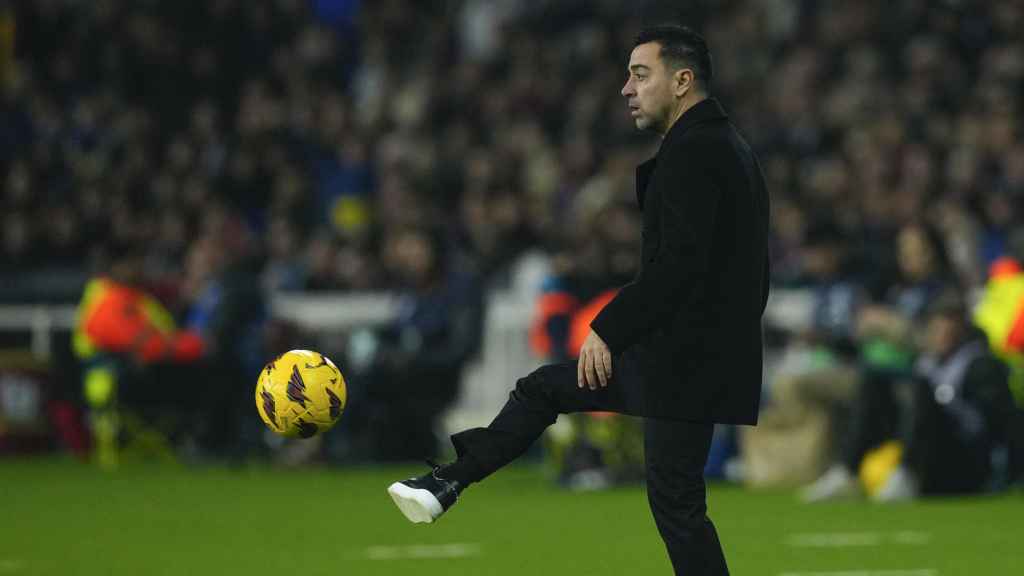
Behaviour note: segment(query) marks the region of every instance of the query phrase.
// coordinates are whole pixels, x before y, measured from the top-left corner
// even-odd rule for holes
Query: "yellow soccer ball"
[[[255,391],[257,409],[264,423],[274,432],[287,437],[309,438],[330,429],[339,419],[345,407],[347,398],[345,380],[336,365],[322,353],[305,350],[293,350],[283,354],[267,364],[260,374]]]

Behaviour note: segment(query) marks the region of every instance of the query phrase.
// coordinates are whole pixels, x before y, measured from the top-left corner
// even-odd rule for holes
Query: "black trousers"
[[[725,558],[714,525],[707,516],[706,491],[703,475],[713,431],[713,424],[649,419],[644,424],[647,489],[648,501],[676,574],[690,576],[719,576],[728,574]],[[639,405],[629,397],[639,389],[640,371],[627,354],[613,365],[614,377],[607,388],[577,388],[577,364],[571,363],[544,366],[518,381],[505,406],[488,427],[471,429],[452,436],[462,470],[470,470],[464,482],[479,481],[523,454],[559,414],[593,411],[609,411],[630,414],[628,407]]]
[[[987,435],[976,438],[968,438],[959,433],[960,427],[955,421],[936,401],[932,387],[922,379],[880,371],[867,370],[864,374],[852,408],[850,430],[843,456],[844,464],[851,470],[857,470],[864,456],[872,449],[888,439],[898,439],[904,443],[903,463],[917,476],[923,494],[969,493],[981,490],[991,474],[989,455],[993,447]]]

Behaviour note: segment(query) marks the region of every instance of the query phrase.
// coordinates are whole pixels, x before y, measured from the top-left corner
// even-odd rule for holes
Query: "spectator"
[[[901,462],[872,496],[879,501],[904,500],[927,494],[976,492],[985,488],[992,479],[992,456],[995,448],[1005,445],[1011,405],[1005,366],[992,356],[982,335],[970,324],[964,304],[956,292],[947,292],[933,302],[928,313],[921,354],[916,360],[911,379],[904,381],[866,380],[859,390],[854,406],[853,427],[841,462],[829,470],[805,495],[811,502],[860,492],[855,473],[867,452],[888,439],[896,438],[902,442]],[[901,404],[902,392],[910,401]]]
[[[198,387],[202,389],[202,406],[196,411],[202,415],[202,448],[234,459],[254,450],[261,426],[251,410],[251,384],[262,369],[268,356],[264,348],[267,313],[264,296],[256,279],[251,239],[238,221],[227,219],[216,233],[209,234],[193,243],[187,257],[183,296],[189,307],[184,322],[186,328],[200,335],[207,345],[202,374],[195,374]]]
[[[842,231],[836,223],[818,219],[804,232],[800,256],[805,280],[801,285],[813,294],[811,324],[797,334],[788,334],[771,382],[769,400],[760,417],[758,427],[742,431],[743,443],[750,449],[786,451],[786,455],[768,453],[759,455],[758,462],[764,462],[771,470],[752,470],[754,477],[771,477],[777,482],[791,483],[808,480],[807,474],[819,473],[832,455],[831,446],[842,429],[848,409],[861,377],[861,369],[857,359],[856,320],[865,295],[859,277],[854,274]],[[772,442],[779,435],[817,438],[815,442]],[[800,466],[777,465],[799,460]]]
[[[16,215],[5,238],[5,257],[24,271],[88,257],[124,223],[170,209],[180,212],[190,239],[207,203],[216,198],[244,214],[266,243],[280,230],[301,231],[292,254],[313,254],[320,269],[304,278],[310,288],[332,290],[395,288],[383,274],[368,273],[357,283],[339,267],[378,260],[378,239],[411,222],[434,225],[447,213],[460,214],[456,232],[487,281],[501,282],[510,263],[528,248],[565,249],[557,223],[588,205],[578,200],[605,186],[628,195],[630,183],[615,166],[630,165],[629,151],[646,144],[630,134],[627,116],[604,113],[615,104],[619,77],[608,64],[644,16],[658,7],[540,3],[524,8],[509,2],[467,2],[452,14],[421,2],[227,0],[186,7],[106,1],[18,3],[4,13],[4,47],[14,58],[5,61],[3,165],[9,174],[0,208]],[[823,8],[786,0],[767,5],[747,0],[713,11],[691,10],[692,24],[705,28],[727,74],[718,80],[717,91],[746,127],[763,157],[783,225],[791,214],[838,221],[856,259],[872,262],[893,250],[891,234],[931,205],[956,249],[951,254],[960,277],[978,287],[984,266],[1003,253],[1020,186],[1019,86],[1024,70],[1012,24],[1019,11],[1011,0],[968,6],[913,4],[890,13],[873,4]],[[780,281],[793,280],[794,230],[806,222],[778,230]],[[138,239],[158,253],[164,269],[180,268],[185,250],[171,251],[148,229]],[[275,275],[286,288],[306,288],[291,270],[281,276],[281,247],[276,248]],[[942,61],[972,80],[953,87],[940,79]],[[39,217],[57,203],[61,206],[58,230],[41,229]],[[779,71],[780,81],[767,88],[758,80],[769,67]],[[564,80],[568,69],[590,79],[577,86]],[[539,47],[554,37],[562,44],[539,58]],[[80,234],[93,248],[69,251]],[[115,211],[127,194],[136,205]],[[864,86],[879,86],[882,93],[869,95]]]
[[[410,228],[397,233],[385,241],[389,269],[403,287],[398,319],[375,334],[373,349],[365,371],[353,375],[353,398],[359,396],[363,402],[359,417],[370,421],[349,423],[355,434],[368,434],[372,454],[381,459],[400,460],[435,455],[439,446],[437,432],[438,418],[457,396],[463,368],[478,350],[482,333],[483,311],[483,296],[478,279],[456,260],[457,256],[447,250],[440,232],[419,228]]]
[[[880,290],[881,298],[875,303],[866,304],[860,311],[856,328],[858,340],[862,343],[862,359],[867,369],[883,377],[887,375],[903,375],[909,370],[913,355],[912,343],[913,327],[923,316],[933,298],[944,290],[952,286],[953,278],[943,238],[932,226],[919,223],[910,223],[901,228],[897,237],[898,261],[897,279]]]

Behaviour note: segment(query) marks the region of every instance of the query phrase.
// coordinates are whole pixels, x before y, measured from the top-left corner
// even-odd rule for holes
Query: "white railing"
[[[395,303],[392,297],[380,294],[364,295],[341,294],[317,295],[295,294],[282,294],[271,297],[271,310],[275,317],[291,320],[303,327],[313,330],[342,330],[360,326],[369,326],[389,322],[395,315]],[[51,354],[53,333],[57,331],[70,331],[74,327],[76,307],[69,305],[0,305],[0,331],[30,333],[30,347],[33,354],[41,359],[49,358]]]
[[[52,337],[55,331],[70,331],[74,325],[75,315],[75,306],[17,305],[1,305],[0,310],[0,331],[13,332],[29,332],[31,336],[31,351],[36,357],[44,359],[50,357]]]

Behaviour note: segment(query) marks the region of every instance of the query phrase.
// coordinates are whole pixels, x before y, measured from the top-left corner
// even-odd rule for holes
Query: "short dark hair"
[[[643,28],[635,39],[634,47],[654,41],[660,45],[660,55],[663,60],[674,69],[685,67],[691,68],[698,83],[705,91],[709,90],[713,74],[712,58],[705,39],[699,33],[688,27],[676,24],[660,24]]]

